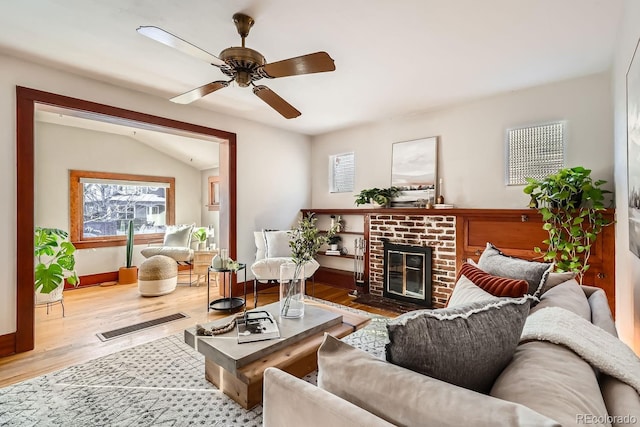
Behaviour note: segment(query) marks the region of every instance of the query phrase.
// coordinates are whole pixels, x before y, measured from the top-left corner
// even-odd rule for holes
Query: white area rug
[[[249,411],[243,409],[204,378],[204,357],[184,343],[182,334],[177,334],[11,386],[0,389],[0,426],[198,426],[262,426],[262,406]],[[386,324],[387,318],[344,307],[343,309],[371,316],[373,321],[363,329],[345,337],[344,341],[384,359],[384,346],[387,341]],[[315,384],[316,372],[304,379]]]

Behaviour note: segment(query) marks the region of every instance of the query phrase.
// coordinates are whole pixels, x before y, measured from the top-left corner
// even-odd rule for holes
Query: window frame
[[[208,176],[208,202],[207,207],[209,211],[220,211],[220,176]]]
[[[126,236],[90,237],[84,238],[83,233],[84,225],[83,216],[84,212],[83,197],[83,186],[80,182],[81,178],[105,179],[162,183],[168,185],[166,189],[166,225],[175,225],[175,177],[168,177],[128,174],[75,170],[69,170],[69,193],[70,239],[77,249],[119,246],[126,246]],[[164,233],[153,233],[149,234],[138,234],[134,236],[134,244],[161,243],[164,238]]]

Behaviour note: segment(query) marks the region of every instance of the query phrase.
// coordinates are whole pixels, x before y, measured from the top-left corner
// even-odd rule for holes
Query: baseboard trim
[[[8,334],[0,335],[0,357],[8,356],[16,353],[16,332]]]
[[[79,277],[80,281],[80,285],[77,287],[84,287],[95,286],[107,282],[114,282],[118,280],[118,274],[117,270],[112,272],[100,273],[87,275]],[[77,288],[65,282],[65,290]]]
[[[349,271],[323,267],[322,266],[315,272],[314,277],[316,282],[325,283],[335,287],[346,289],[356,289],[353,272]]]

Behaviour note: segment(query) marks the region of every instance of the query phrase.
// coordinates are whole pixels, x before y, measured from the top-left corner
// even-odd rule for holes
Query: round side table
[[[207,311],[212,310],[233,310],[243,306],[246,304],[246,264],[240,262],[238,270],[234,270],[223,268],[216,268],[209,266],[207,270]],[[222,280],[223,297],[212,301],[210,299],[210,282],[209,280],[211,272],[222,273],[223,281]],[[240,271],[244,271],[244,293],[243,298],[233,296],[233,281],[231,275],[235,273],[236,277]],[[229,296],[226,295],[227,276],[229,276]]]

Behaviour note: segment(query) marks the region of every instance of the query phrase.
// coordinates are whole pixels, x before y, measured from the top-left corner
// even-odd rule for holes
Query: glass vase
[[[304,314],[304,301],[305,287],[304,270],[303,266],[299,266],[294,263],[285,263],[280,266],[280,316],[284,318],[301,318]]]

